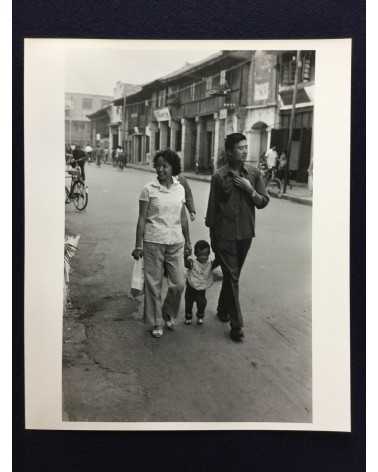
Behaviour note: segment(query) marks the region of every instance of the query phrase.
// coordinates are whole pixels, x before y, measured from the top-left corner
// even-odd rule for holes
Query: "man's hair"
[[[244,134],[240,133],[232,133],[228,135],[227,134],[225,141],[225,148],[226,152],[232,152],[234,149],[235,145],[241,141],[246,140],[246,136]]]
[[[194,246],[194,254],[196,255],[201,251],[207,249],[210,251],[210,246],[208,242],[204,240],[198,240]]]
[[[181,173],[181,163],[180,158],[177,154],[177,153],[169,149],[167,149],[163,151],[159,151],[154,157],[153,162],[155,168],[156,164],[159,157],[162,157],[166,162],[172,166],[172,175],[175,176]]]

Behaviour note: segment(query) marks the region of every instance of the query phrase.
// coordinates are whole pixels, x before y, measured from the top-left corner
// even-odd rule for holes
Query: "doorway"
[[[113,133],[112,138],[112,148],[115,149],[117,148],[119,144],[118,133]]]
[[[268,136],[267,129],[267,124],[261,121],[256,123],[252,126],[251,139],[249,145],[249,160],[256,164],[258,163],[262,155],[265,155],[267,151],[267,140]]]

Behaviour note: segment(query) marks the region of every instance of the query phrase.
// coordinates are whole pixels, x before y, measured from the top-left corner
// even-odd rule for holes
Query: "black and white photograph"
[[[313,117],[316,106],[316,54],[314,50],[182,50],[178,49],[110,50],[100,45],[94,49],[68,49],[64,62],[65,164],[65,215],[62,380],[62,420],[72,422],[274,422],[307,423],[312,421],[312,312],[311,308],[313,145]]]
[[[350,85],[351,42],[347,40],[246,41],[218,40],[207,41],[58,39],[32,39],[25,41],[25,158],[26,248],[25,279],[25,375],[26,422],[27,428],[87,430],[287,430],[350,431],[349,207]]]

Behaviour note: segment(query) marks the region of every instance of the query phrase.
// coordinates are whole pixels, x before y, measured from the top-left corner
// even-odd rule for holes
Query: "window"
[[[87,110],[92,109],[93,104],[93,100],[89,98],[83,98],[82,103],[82,108]]]
[[[212,88],[212,77],[207,77],[206,80],[206,91],[211,90]]]
[[[160,130],[159,130],[155,132],[155,149],[157,152],[160,148]]]
[[[314,54],[311,52],[305,52],[302,56],[302,78],[303,82],[308,82],[314,79]]]
[[[289,53],[291,54],[287,54],[282,57],[281,74],[281,80],[283,84],[288,85],[293,84],[294,82],[295,77],[296,59],[295,53]]]
[[[75,122],[75,127],[77,131],[83,131],[85,128],[85,123],[81,122]]]
[[[226,83],[226,71],[224,70],[223,69],[220,73],[220,85],[225,85]]]
[[[194,96],[194,100],[199,100],[206,97],[206,82],[204,81],[200,82],[197,82],[199,83],[195,84]]]
[[[222,83],[221,82],[221,74],[218,74],[212,77],[212,88],[216,88],[220,87],[220,86],[225,84],[225,76],[224,74],[224,79]]]
[[[160,90],[158,93],[158,108],[162,108],[163,107],[166,105],[166,90],[164,89],[165,90]]]
[[[281,80],[282,84],[286,85],[290,85],[294,84],[295,79],[296,59],[296,52],[291,53],[282,55],[281,72]],[[298,82],[308,82],[314,79],[314,56],[312,52],[306,52],[301,55],[301,61],[300,66],[298,72]]]
[[[68,118],[70,117],[70,110],[69,109],[65,109],[65,117]]]

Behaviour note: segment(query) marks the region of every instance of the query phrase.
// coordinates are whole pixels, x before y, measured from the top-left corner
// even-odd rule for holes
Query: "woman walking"
[[[166,150],[157,153],[154,158],[154,164],[157,174],[156,180],[144,186],[139,199],[139,214],[136,233],[136,244],[132,254],[135,260],[144,257],[145,292],[145,304],[144,313],[145,321],[152,326],[151,334],[159,339],[163,334],[163,325],[172,330],[178,313],[182,294],[185,285],[184,268],[184,256],[191,255],[191,248],[188,224],[185,208],[185,190],[176,177],[180,172],[180,158],[176,153],[170,150]],[[168,290],[164,303],[161,296],[163,279],[165,270],[168,277]]]

